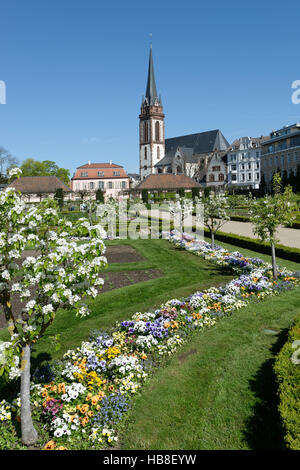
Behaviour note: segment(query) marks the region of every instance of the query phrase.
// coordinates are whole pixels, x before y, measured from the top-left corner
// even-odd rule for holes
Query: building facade
[[[227,162],[228,184],[229,188],[252,189],[259,189],[261,181],[261,165],[262,143],[269,138],[265,136],[262,136],[257,138],[247,137],[243,137],[236,140],[233,143],[229,148],[227,154]]]
[[[142,100],[141,111],[139,117],[139,149],[140,177],[141,181],[151,174],[167,173],[177,175],[182,174],[195,179],[195,181],[200,182],[200,172],[202,186],[209,182],[205,174],[203,176],[203,169],[208,169],[211,158],[217,158],[216,151],[220,157],[220,153],[225,152],[229,146],[229,144],[219,129],[214,130],[165,139],[165,127],[163,109],[161,99],[157,93],[154,71],[152,51],[152,45],[150,51],[148,74],[146,93]],[[215,181],[218,185],[225,182],[226,178],[226,163],[221,159],[216,166],[220,167],[220,180]]]
[[[150,51],[148,77],[145,97],[142,98],[142,103],[139,118],[139,155],[140,179],[143,180],[150,174],[154,173],[154,165],[165,156],[165,133],[163,107],[161,101],[161,97],[158,97],[155,79],[152,52],[152,45]]]
[[[285,171],[289,179],[292,175],[296,176],[297,170],[300,165],[300,124],[297,123],[271,132],[268,139],[262,143],[262,147],[261,166],[262,178],[263,178],[266,186],[266,190],[270,191],[272,187],[272,181],[273,175],[277,172],[279,172],[283,178]]]
[[[75,195],[80,195],[80,192],[96,193],[99,188],[105,193],[105,199],[110,197],[117,198],[124,192],[129,190],[129,183],[130,179],[122,166],[111,163],[113,162],[105,163],[90,163],[78,167],[75,173],[71,179],[71,187]]]
[[[167,139],[165,140],[166,156],[154,166],[157,173],[163,173],[184,174],[194,179],[201,184],[205,187],[212,177],[208,175],[212,172],[212,165],[219,168],[220,177],[216,175],[215,182],[220,182],[224,183],[226,179],[226,163],[223,158],[229,144],[219,129]],[[218,161],[215,165],[211,164],[212,159]]]

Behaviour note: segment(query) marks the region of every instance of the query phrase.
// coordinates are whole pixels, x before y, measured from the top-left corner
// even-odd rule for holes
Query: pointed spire
[[[158,98],[155,80],[154,71],[153,61],[152,52],[152,43],[150,46],[150,54],[149,61],[148,76],[146,92],[146,97],[148,101],[149,105],[150,105],[154,104],[155,100],[158,100]]]

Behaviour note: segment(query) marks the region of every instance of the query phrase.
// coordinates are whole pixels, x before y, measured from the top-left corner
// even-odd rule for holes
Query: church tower
[[[139,116],[139,130],[140,174],[141,181],[150,174],[156,172],[154,166],[157,163],[165,156],[165,138],[164,117],[161,97],[158,98],[155,80],[154,71],[152,52],[152,44],[150,50],[148,77],[145,97],[142,98],[141,112]]]

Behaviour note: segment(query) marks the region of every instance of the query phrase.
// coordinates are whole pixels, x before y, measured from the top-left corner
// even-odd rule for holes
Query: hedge
[[[300,368],[300,364],[293,362],[292,359],[293,355],[300,360],[300,313],[288,334],[288,339],[275,359],[274,370],[278,386],[279,404],[278,408],[282,425],[284,436],[284,442],[287,448],[291,450],[300,450]],[[298,345],[295,344],[295,341],[299,341]]]
[[[260,240],[238,235],[230,233],[220,232],[215,233],[215,240],[223,241],[224,243],[228,243],[234,245],[261,253],[269,255],[271,254],[271,248],[269,244],[265,242],[261,242]],[[276,244],[276,254],[278,257],[300,263],[300,250],[296,248],[290,247],[284,246],[286,245]],[[204,229],[205,236],[210,236],[210,233],[208,229]]]
[[[261,242],[260,240],[235,234],[218,231],[215,234],[215,240],[233,245],[268,255],[271,255],[271,248],[269,244],[265,242]],[[280,258],[300,263],[300,249],[284,246],[286,245],[276,244],[276,255]],[[204,236],[210,237],[210,233],[208,229],[204,227]],[[155,219],[154,220],[159,220],[160,228],[161,230],[162,219]],[[196,229],[194,225],[191,229],[194,233]],[[171,222],[170,227],[171,231],[174,227],[174,226]],[[148,218],[148,224],[151,220],[150,216]]]

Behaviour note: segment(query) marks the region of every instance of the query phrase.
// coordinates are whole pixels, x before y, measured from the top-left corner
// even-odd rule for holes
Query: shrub
[[[284,440],[287,447],[291,450],[300,450],[300,396],[299,392],[300,376],[300,365],[295,357],[300,347],[300,313],[289,332],[287,340],[277,357],[274,366],[274,370],[277,378],[279,398],[279,410],[284,432]]]

